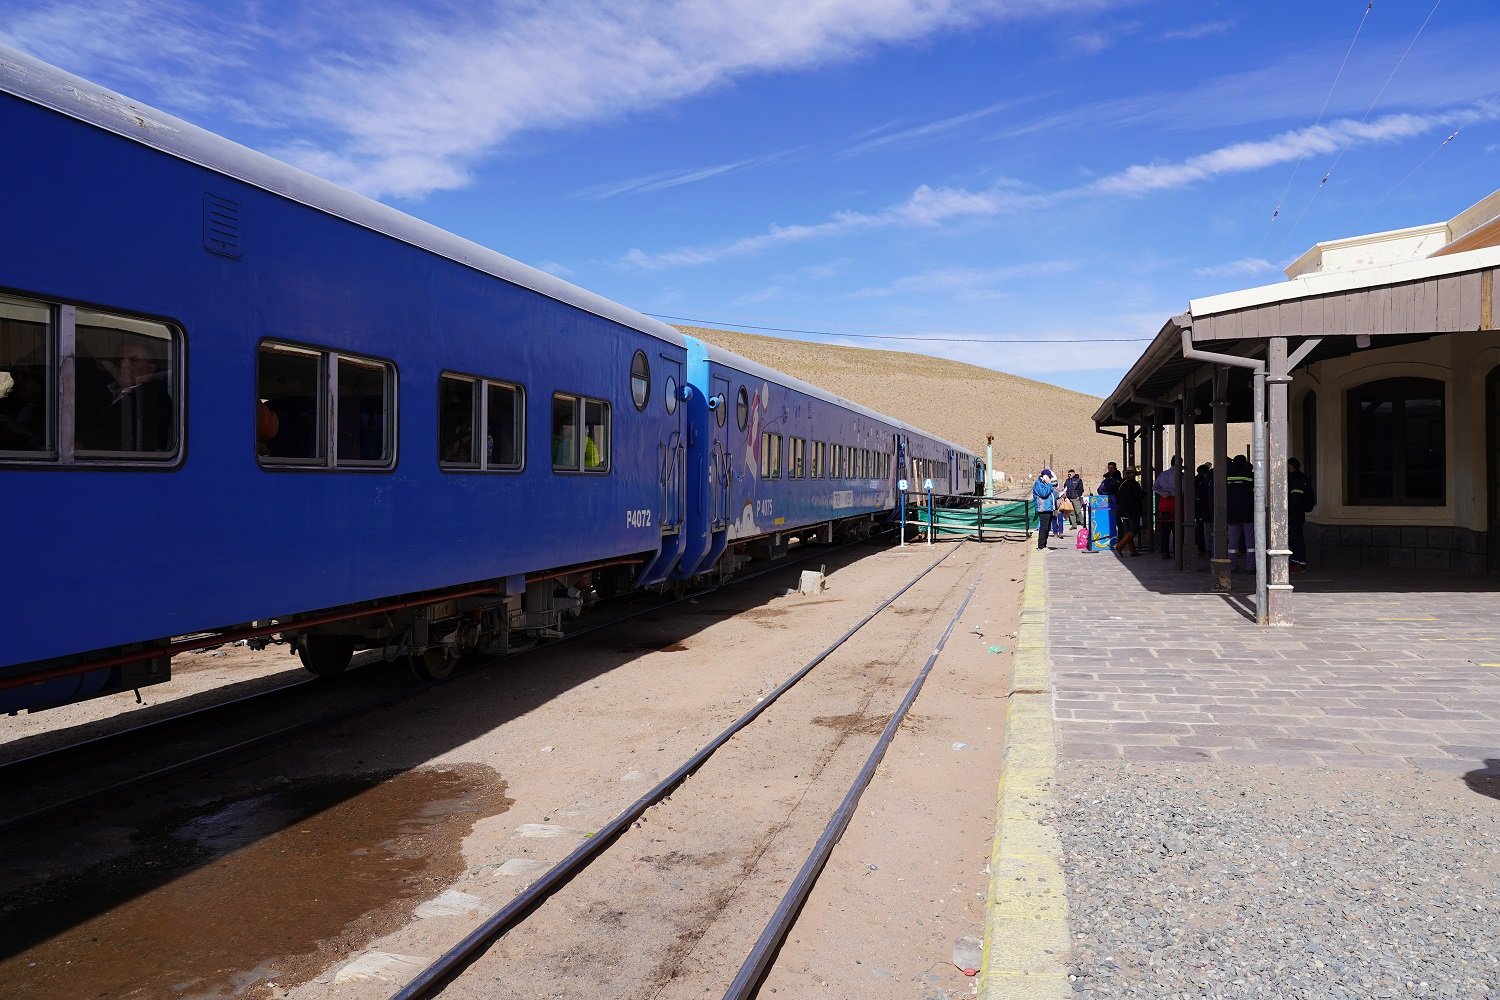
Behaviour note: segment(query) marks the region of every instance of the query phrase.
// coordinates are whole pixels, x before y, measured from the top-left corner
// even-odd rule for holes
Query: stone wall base
[[[1306,527],[1309,563],[1336,568],[1381,568],[1452,571],[1477,574],[1487,572],[1487,533],[1460,527],[1324,525],[1307,522]]]

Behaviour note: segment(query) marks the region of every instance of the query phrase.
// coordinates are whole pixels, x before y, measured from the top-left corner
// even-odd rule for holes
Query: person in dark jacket
[[[1295,458],[1288,458],[1288,501],[1290,562],[1292,571],[1303,571],[1306,567],[1305,523],[1307,514],[1315,504],[1315,497],[1309,477],[1302,471],[1300,461]]]
[[[1228,548],[1232,571],[1237,572],[1254,568],[1254,468],[1243,454],[1232,459],[1226,479],[1226,514],[1228,525]],[[1240,558],[1243,552],[1245,556],[1244,566]]]
[[[1136,480],[1137,470],[1133,467],[1127,467],[1115,490],[1115,505],[1118,538],[1114,549],[1122,554],[1128,549],[1132,557],[1140,554],[1135,538],[1140,528],[1144,507],[1144,490]]]
[[[1107,465],[1107,470],[1096,491],[1100,495],[1113,495],[1121,481],[1121,475],[1115,462],[1110,461]]]
[[[1038,530],[1037,549],[1044,550],[1048,548],[1048,539],[1051,531],[1052,521],[1058,502],[1058,494],[1050,469],[1044,469],[1037,478],[1033,487],[1033,498],[1039,521]]]
[[[1213,509],[1213,477],[1211,463],[1203,463],[1196,471],[1194,482],[1195,508],[1195,538],[1198,554],[1202,556],[1208,554],[1208,544],[1214,516]]]
[[[1063,484],[1063,496],[1069,501],[1070,509],[1065,512],[1070,526],[1075,527],[1082,523],[1084,506],[1083,497],[1085,490],[1082,478],[1071,468]]]

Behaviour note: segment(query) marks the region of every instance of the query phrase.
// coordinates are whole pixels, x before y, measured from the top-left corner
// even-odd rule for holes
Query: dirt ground
[[[985,574],[766,980],[762,995],[891,998],[971,996],[975,982],[954,965],[956,942],[982,934],[1007,685],[1027,546],[1012,543],[863,550],[847,561],[830,559],[827,591],[815,597],[785,594],[786,581],[768,577],[737,597],[709,596],[686,608],[432,690],[408,710],[351,726],[180,790],[210,810],[176,822],[146,804],[75,835],[65,858],[8,864],[3,876],[46,881],[72,871],[75,915],[33,954],[0,965],[19,996],[383,998],[679,765],[916,572],[950,549],[952,556],[869,627],[849,653],[831,657],[638,824],[586,876],[542,904],[531,921],[505,937],[449,992],[474,997],[677,997],[721,995],[759,931],[976,577]],[[234,648],[198,656],[172,683],[144,692],[153,710],[214,684],[274,683],[296,660]],[[129,697],[10,720],[6,732],[34,751],[45,728],[67,736],[142,712]],[[167,978],[123,983],[112,958],[162,950],[173,951]],[[201,953],[191,945],[206,905],[224,925],[254,928],[255,949],[221,935]],[[79,979],[72,960],[86,953],[92,978]],[[268,892],[288,854],[302,859]],[[379,776],[397,777],[389,792],[371,792]],[[108,878],[128,869],[137,879],[120,888]],[[137,927],[166,928],[143,940]]]

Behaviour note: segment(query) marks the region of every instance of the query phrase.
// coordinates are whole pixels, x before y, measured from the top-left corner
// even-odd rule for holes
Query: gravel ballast
[[[1105,997],[1323,998],[1500,997],[1500,966],[1496,945],[1500,904],[1500,783],[1425,772],[1155,765],[1067,762],[1059,766],[1056,820],[1063,845],[1073,947],[1069,962],[1075,993]]]

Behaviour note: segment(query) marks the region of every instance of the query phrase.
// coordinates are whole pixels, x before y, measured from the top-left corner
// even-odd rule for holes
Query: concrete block
[[[826,575],[821,571],[806,570],[801,573],[797,590],[804,596],[815,596],[822,593],[827,587]]]

